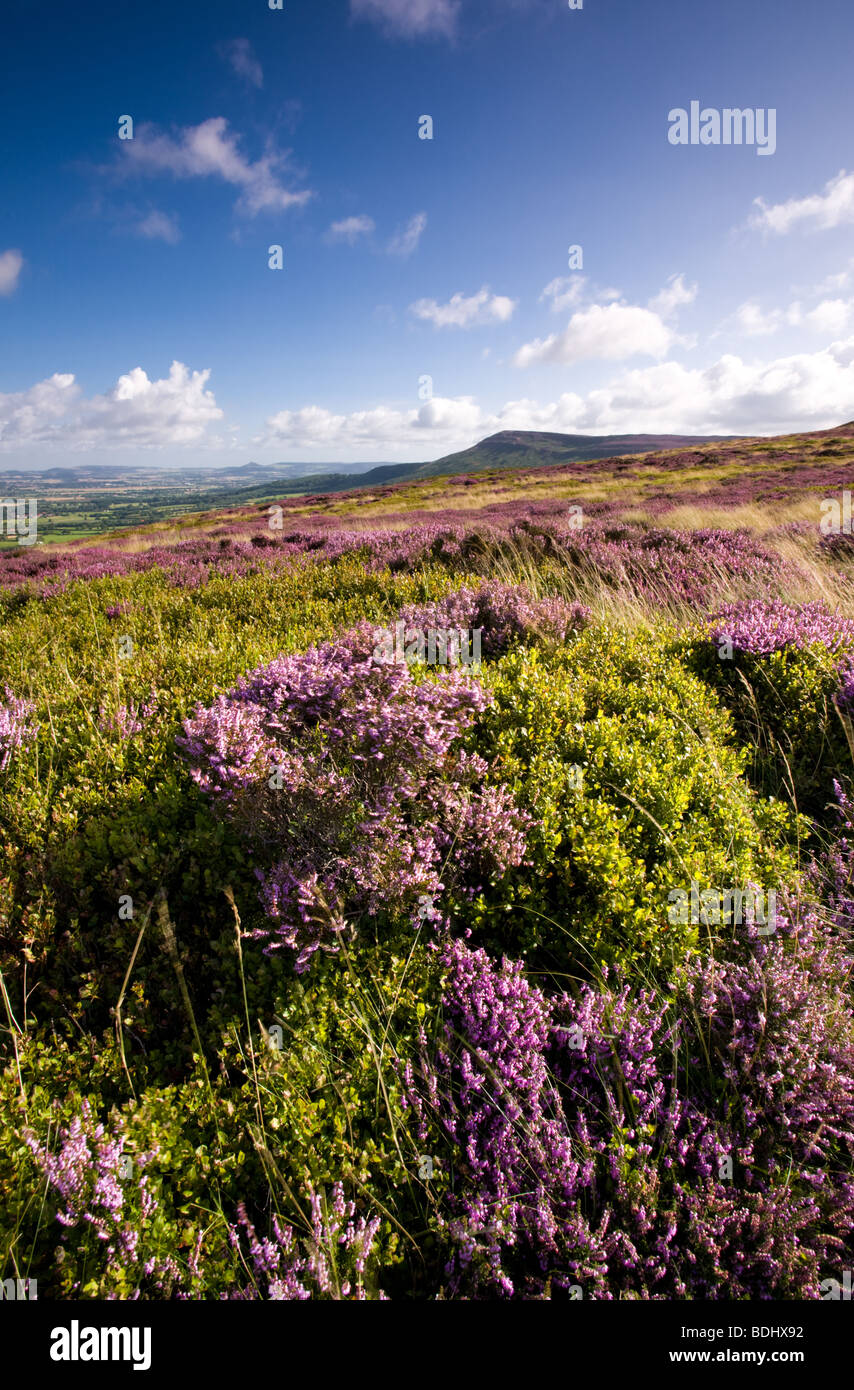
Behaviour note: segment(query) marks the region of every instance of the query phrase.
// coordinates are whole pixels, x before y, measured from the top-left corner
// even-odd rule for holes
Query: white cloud
[[[22,392],[0,395],[0,451],[55,446],[77,452],[103,448],[154,448],[199,443],[208,425],[224,416],[211,391],[205,389],[210,371],[190,372],[184,364],[174,361],[167,378],[152,381],[139,366],[119,378],[115,386],[105,394],[85,399],[71,374],[57,374]]]
[[[153,175],[168,173],[176,178],[217,177],[242,190],[237,206],[243,212],[253,216],[261,211],[279,211],[303,205],[313,197],[311,190],[293,191],[284,187],[278,175],[288,169],[288,154],[276,152],[270,145],[264,156],[253,163],[247,160],[239,148],[239,135],[229,132],[226,117],[213,117],[196,126],[182,128],[175,137],[158,132],[155,127],[146,124],[138,127],[133,140],[122,142],[123,158],[129,166],[144,174]]]
[[[370,217],[363,215],[361,216],[354,216],[332,224],[327,232],[326,237],[330,242],[343,241],[353,246],[360,236],[369,236],[375,231],[375,223]]]
[[[393,238],[387,249],[389,254],[395,255],[405,258],[414,253],[418,246],[422,235],[427,225],[427,213],[421,212],[412,217],[406,227]]]
[[[283,410],[267,420],[265,433],[253,441],[256,445],[310,449],[319,447],[339,451],[356,450],[366,457],[365,450],[380,452],[406,447],[429,451],[446,443],[451,448],[461,432],[467,436],[480,429],[481,411],[471,397],[449,399],[434,397],[416,409],[402,410],[384,406],[343,415],[312,405],[296,411]],[[417,442],[422,435],[430,435],[429,442]]]
[[[488,286],[484,286],[481,290],[468,298],[461,293],[454,294],[448,303],[442,305],[431,299],[422,299],[410,305],[410,311],[423,320],[433,323],[436,328],[451,326],[465,328],[487,324],[507,322],[513,314],[518,302],[504,296],[492,295]]]
[[[0,296],[7,296],[12,294],[17,287],[24,260],[19,250],[10,249],[0,254]]]
[[[791,231],[793,227],[802,226],[809,230],[822,230],[831,229],[854,222],[854,173],[848,174],[843,170],[826,184],[823,193],[811,195],[801,199],[791,199],[785,202],[768,206],[761,197],[753,201],[760,211],[751,215],[750,224],[753,228],[782,235]]]
[[[564,426],[592,432],[749,433],[774,434],[800,429],[831,427],[850,418],[854,387],[854,337],[812,354],[800,354],[764,362],[747,362],[729,353],[704,369],[689,369],[672,361],[630,372],[583,398],[564,398]],[[555,424],[539,428],[561,428]]]
[[[256,57],[249,40],[245,38],[238,38],[221,45],[220,51],[230,64],[235,73],[253,86],[259,89],[263,87],[263,70],[260,63]]]
[[[615,303],[605,306],[593,305],[574,314],[564,332],[530,342],[519,349],[514,358],[516,365],[524,367],[539,362],[552,362],[568,364],[591,359],[622,359],[637,355],[664,357],[675,339],[675,335],[658,314],[646,308]]]
[[[654,297],[648,301],[648,309],[666,319],[672,317],[681,306],[693,303],[696,298],[698,290],[697,284],[686,285],[684,275],[677,274],[670,277],[666,286]]]
[[[837,336],[847,330],[851,322],[854,302],[837,298],[832,300],[826,300],[822,302],[804,316],[805,320],[814,331]]]
[[[771,434],[830,427],[851,418],[854,395],[854,336],[815,353],[749,363],[729,353],[705,368],[690,369],[672,361],[626,372],[584,396],[569,391],[551,403],[525,399],[508,402],[493,414],[481,408],[473,398],[435,399],[416,409],[404,410],[383,406],[341,415],[316,406],[281,412],[268,420],[266,432],[253,443],[291,452],[298,458],[320,450],[319,457],[359,460],[426,460],[461,449],[501,430],[533,430],[566,433],[614,433]]]
[[[852,272],[850,268],[834,274],[829,275],[815,287],[815,292],[821,294],[841,290],[850,287],[852,280]],[[849,264],[854,268],[854,259]]]
[[[588,277],[579,274],[566,277],[558,277],[550,282],[544,289],[539,298],[539,302],[552,301],[551,306],[552,312],[559,312],[578,304],[582,296]]]
[[[416,37],[437,35],[452,36],[455,30],[459,6],[454,0],[351,0],[351,12],[354,18],[378,21],[387,32],[404,37]]]
[[[181,238],[181,233],[177,223],[177,219],[155,209],[139,221],[136,227],[137,234],[147,239],[159,239],[175,245]]]
[[[734,316],[734,323],[737,330],[748,336],[761,336],[776,333],[783,327],[787,320],[786,313],[778,309],[764,312],[756,299],[745,302],[738,307]],[[795,304],[789,312],[794,314],[797,310],[797,318],[793,317],[789,322],[799,322],[800,306]]]
[[[518,367],[540,362],[574,363],[585,360],[618,360],[640,355],[662,358],[678,340],[686,347],[694,344],[685,338],[680,340],[669,322],[683,305],[693,303],[697,294],[697,284],[687,285],[682,274],[673,274],[663,289],[643,307],[627,304],[618,291],[611,289],[599,292],[598,297],[607,303],[594,303],[579,309],[573,314],[565,331],[525,344],[516,353],[514,361]],[[554,309],[576,304],[582,299],[586,282],[584,276],[558,277],[547,285],[540,297],[541,302],[551,297]]]
[[[826,335],[837,336],[846,331],[851,321],[854,310],[854,301],[836,298],[822,301],[808,311],[804,311],[801,301],[795,301],[786,308],[763,311],[756,300],[747,301],[738,307],[732,321],[737,330],[748,336],[767,336],[778,332],[785,327],[800,327]]]

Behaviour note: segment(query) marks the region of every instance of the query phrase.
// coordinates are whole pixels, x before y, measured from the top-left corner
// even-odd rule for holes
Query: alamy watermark
[[[69,1327],[57,1326],[51,1330],[50,1359],[56,1362],[100,1361],[124,1361],[133,1363],[133,1370],[148,1370],[151,1365],[151,1328],[80,1326],[79,1320],[72,1319]]]
[[[820,505],[822,516],[820,523],[820,530],[823,535],[852,535],[852,491],[845,489],[842,493],[842,501],[832,498],[821,499]]]
[[[668,141],[673,145],[755,145],[757,155],[773,155],[776,150],[776,109],[701,108],[700,101],[692,101],[689,108],[672,108],[668,115]]]
[[[38,1280],[29,1278],[23,1279],[8,1278],[0,1281],[0,1301],[27,1301],[38,1300]]]
[[[745,921],[757,925],[759,935],[766,936],[774,934],[776,927],[776,890],[766,893],[758,888],[737,889],[733,888],[700,890],[697,882],[692,880],[690,892],[683,889],[675,889],[668,894],[668,920],[673,925],[738,925]]]
[[[470,666],[476,670],[480,670],[482,627],[471,631],[464,629],[434,629],[422,630],[408,627],[400,620],[393,629],[380,630],[373,655],[375,661],[383,665],[423,663],[429,665]]]
[[[823,1301],[852,1301],[852,1271],[847,1269],[842,1271],[842,1282],[833,1277],[823,1280],[820,1285],[822,1292],[821,1296]]]
[[[0,502],[0,533],[8,538],[16,537],[19,545],[33,545],[37,538],[37,498],[5,499]]]

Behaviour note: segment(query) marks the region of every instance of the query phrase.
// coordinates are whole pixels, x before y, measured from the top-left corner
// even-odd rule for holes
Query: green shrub
[[[818,643],[805,648],[788,647],[764,656],[736,650],[730,660],[720,660],[716,647],[706,640],[689,647],[682,643],[685,663],[710,686],[731,712],[738,739],[750,751],[746,770],[753,784],[765,794],[785,798],[807,817],[825,820],[834,778],[850,770],[851,754],[832,698],[839,686],[839,656]]]
[[[593,964],[613,963],[653,970],[673,965],[698,943],[699,927],[672,925],[668,919],[668,893],[673,889],[742,887],[749,881],[774,890],[792,877],[796,868],[784,841],[792,832],[792,816],[778,803],[758,797],[744,781],[745,752],[735,747],[733,721],[699,679],[688,670],[664,637],[597,626],[552,656],[530,649],[509,654],[490,677],[497,701],[482,717],[475,735],[477,750],[497,762],[497,775],[508,782],[517,801],[537,817],[529,839],[529,866],[508,874],[496,896],[480,898],[474,919],[485,940],[517,954],[539,951],[541,965],[561,973],[588,970]]]

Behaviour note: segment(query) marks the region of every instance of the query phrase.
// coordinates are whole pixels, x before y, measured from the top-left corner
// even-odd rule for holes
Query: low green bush
[[[487,678],[495,691],[495,704],[483,714],[475,734],[477,750],[490,759],[520,805],[534,814],[527,865],[505,877],[497,894],[479,899],[474,919],[485,940],[517,954],[541,953],[541,965],[557,972],[584,972],[605,962],[654,970],[671,967],[693,947],[709,945],[702,927],[669,923],[667,894],[674,889],[743,887],[748,881],[775,891],[795,876],[796,864],[785,843],[793,836],[793,817],[781,803],[759,797],[745,781],[746,752],[737,746],[733,719],[662,636],[597,626],[551,655],[530,648],[509,654]]]

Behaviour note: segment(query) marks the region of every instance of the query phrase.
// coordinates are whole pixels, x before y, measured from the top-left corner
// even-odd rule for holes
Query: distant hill
[[[318,474],[296,473],[301,465],[279,466],[289,470],[280,474],[281,495],[309,492],[317,495],[455,474],[564,464],[646,453],[696,448],[702,445],[731,441],[739,436],[625,435],[591,436],[529,431],[504,431],[489,437],[471,448],[425,463],[375,465],[362,472],[364,465],[335,465],[336,471]],[[259,482],[234,493],[235,500],[250,500],[253,496],[266,495],[275,484],[273,478],[276,466],[270,464],[269,481]],[[245,476],[259,465],[245,465],[239,471]]]
[[[336,471],[308,475],[295,473],[301,465],[290,465],[289,472],[280,474],[282,496],[297,493],[322,494],[457,474],[565,464],[647,453],[697,448],[703,445],[732,441],[739,436],[625,435],[590,436],[530,431],[504,431],[489,437],[468,449],[425,463],[385,464],[354,472],[356,466],[336,465]],[[248,500],[273,486],[271,473],[270,482],[242,488],[234,498]]]
[[[626,435],[590,436],[528,431],[504,431],[489,437],[472,447],[420,466],[413,476],[427,477],[453,473],[556,464],[686,448],[732,439],[736,436]]]

